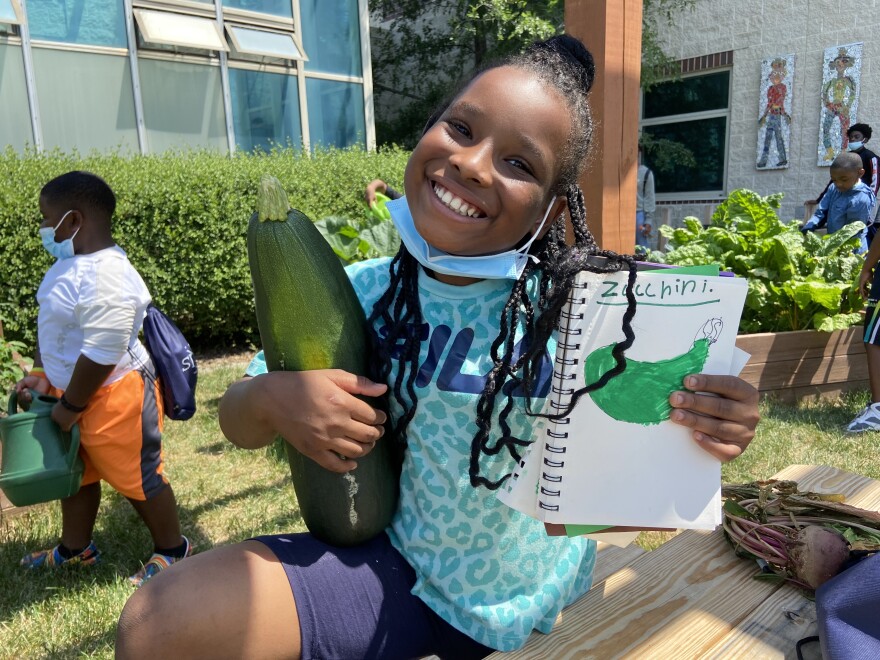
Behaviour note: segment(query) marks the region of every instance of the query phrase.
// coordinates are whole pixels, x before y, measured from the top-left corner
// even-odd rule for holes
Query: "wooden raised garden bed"
[[[737,337],[737,346],[752,355],[740,376],[752,384],[764,395],[771,395],[782,401],[791,402],[837,396],[850,390],[867,388],[869,384],[867,366],[861,326],[827,333],[812,330],[744,335]]]

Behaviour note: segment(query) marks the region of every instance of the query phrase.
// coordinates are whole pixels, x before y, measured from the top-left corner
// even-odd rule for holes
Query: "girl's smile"
[[[462,216],[477,218],[485,217],[486,214],[477,207],[451,192],[438,183],[434,183],[433,188],[436,196],[447,208],[451,209]]]
[[[404,185],[417,230],[431,246],[451,254],[471,256],[491,254],[511,249],[535,230],[553,196],[553,186],[558,174],[559,154],[564,154],[572,127],[565,103],[552,88],[539,81],[532,73],[513,67],[499,67],[485,72],[472,82],[452,103],[418,143],[407,165]],[[551,217],[561,212],[565,202],[561,198]]]

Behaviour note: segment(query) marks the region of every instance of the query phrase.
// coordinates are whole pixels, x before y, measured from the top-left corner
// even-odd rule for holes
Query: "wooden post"
[[[591,157],[581,184],[585,196],[588,224],[601,248],[631,254],[635,246],[635,231],[638,125],[639,116],[642,15],[642,0],[565,0],[565,32],[582,40],[593,55],[596,63],[596,79],[590,95],[590,103],[595,125]]]

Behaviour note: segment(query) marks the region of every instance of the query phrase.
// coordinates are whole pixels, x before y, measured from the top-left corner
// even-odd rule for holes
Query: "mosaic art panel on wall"
[[[795,55],[790,54],[764,59],[761,66],[761,85],[759,99],[757,156],[756,167],[760,170],[782,169],[788,167],[788,156],[791,134],[791,116]]]
[[[817,164],[821,166],[829,166],[837,154],[846,150],[848,142],[846,132],[849,126],[857,121],[858,102],[860,85],[862,42],[825,48],[823,62],[823,77],[821,97],[822,110],[820,116],[819,139],[817,154]]]

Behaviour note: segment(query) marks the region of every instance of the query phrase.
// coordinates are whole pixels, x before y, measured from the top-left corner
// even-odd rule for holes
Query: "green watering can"
[[[368,214],[376,221],[380,222],[384,221],[388,221],[392,218],[390,212],[386,207],[386,203],[390,201],[390,198],[383,194],[376,192],[376,200],[373,205],[367,207]]]
[[[0,488],[14,506],[25,506],[68,497],[79,491],[85,465],[79,456],[80,437],[78,425],[74,425],[70,432],[63,432],[51,418],[51,411],[58,399],[31,390],[33,399],[28,411],[17,412],[17,395],[13,390],[8,403],[8,417],[0,418],[0,446],[2,453],[0,464]]]

